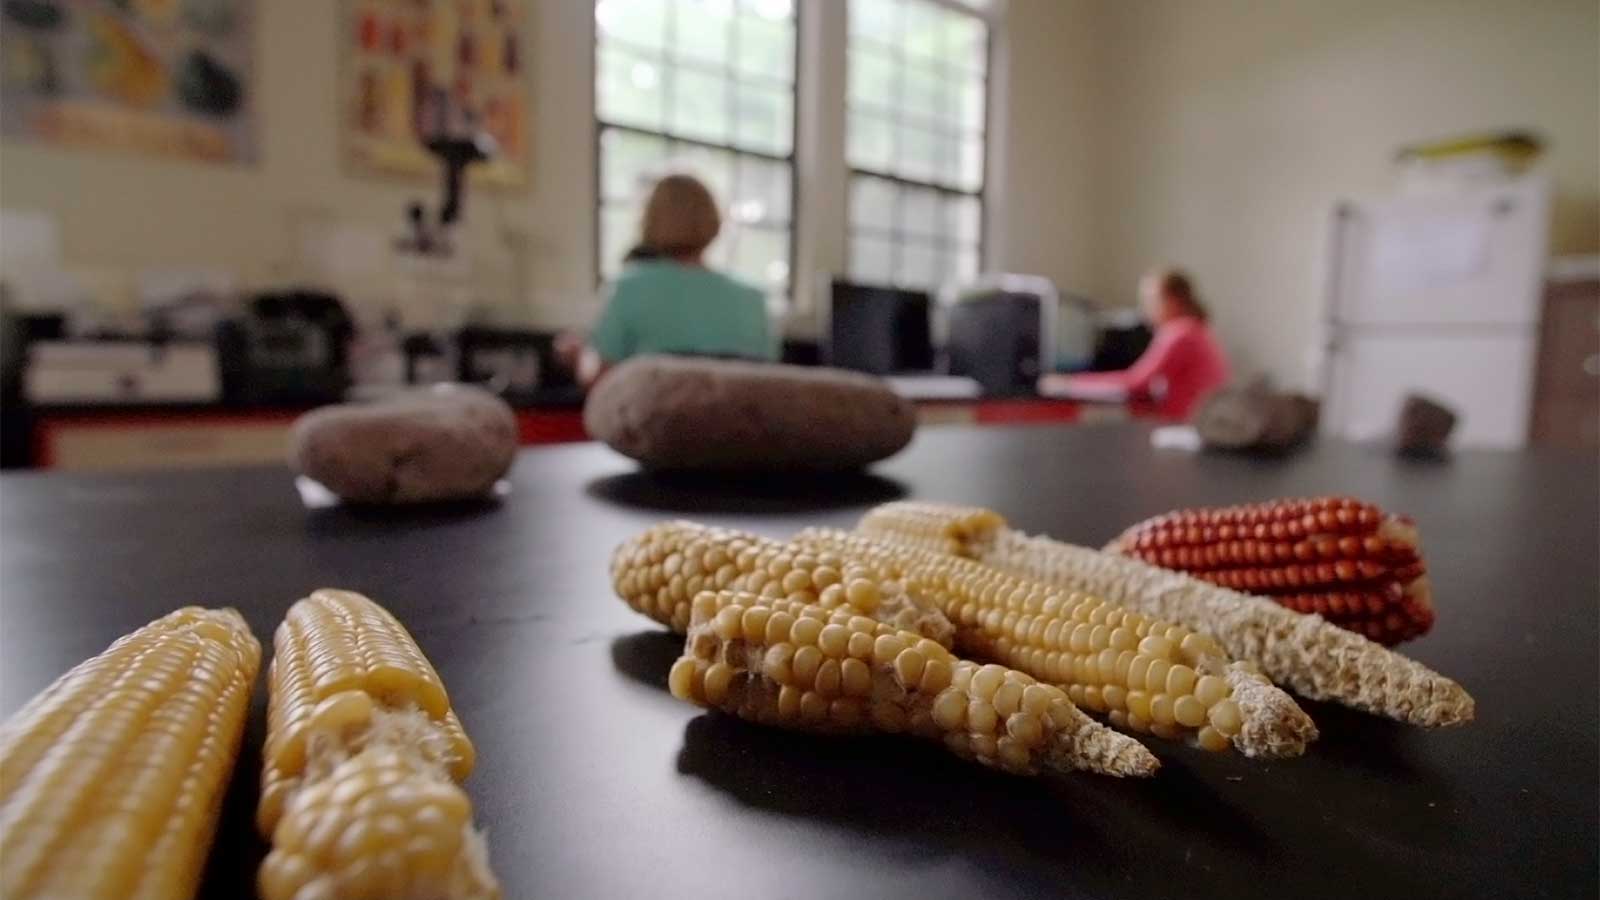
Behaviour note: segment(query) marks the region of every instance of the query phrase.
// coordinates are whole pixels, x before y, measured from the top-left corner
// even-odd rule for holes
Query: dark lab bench
[[[91,406],[60,406],[31,409],[29,457],[32,468],[68,470],[129,471],[266,464],[284,460],[290,427],[295,418],[314,407],[307,405],[265,405],[239,406],[215,404],[137,405],[108,404]],[[1084,406],[1074,401],[1032,397],[917,402],[924,424],[1068,423],[1080,420]],[[582,421],[583,394],[576,388],[559,388],[513,402],[522,446],[536,446],[589,440]]]
[[[468,784],[508,898],[940,898],[1027,897],[1321,898],[1595,897],[1599,782],[1596,548],[1600,540],[1595,459],[1586,454],[1470,452],[1444,464],[1402,462],[1376,450],[1326,441],[1298,457],[1270,461],[1153,451],[1144,426],[927,428],[907,450],[867,475],[835,480],[742,482],[650,478],[596,443],[527,450],[519,458],[504,502],[395,512],[305,511],[282,467],[130,475],[24,473],[0,477],[0,715],[117,636],[183,603],[237,606],[265,641],[291,602],[317,585],[348,586],[381,600],[409,626],[438,668],[478,749],[479,768]],[[776,732],[690,707],[665,692],[666,672],[682,645],[611,596],[606,563],[615,544],[666,516],[686,516],[782,537],[808,525],[850,526],[867,506],[902,496],[990,505],[1018,526],[1097,546],[1133,521],[1175,507],[1331,492],[1356,494],[1419,520],[1440,611],[1436,628],[1405,651],[1459,680],[1476,695],[1478,722],[1430,733],[1324,704],[1306,703],[1323,735],[1303,759],[1262,763],[1150,741],[1164,768],[1148,782],[1093,777],[1013,778],[960,762],[938,747],[895,738],[834,740]],[[251,826],[263,726],[261,686],[203,896],[246,898],[263,848]]]

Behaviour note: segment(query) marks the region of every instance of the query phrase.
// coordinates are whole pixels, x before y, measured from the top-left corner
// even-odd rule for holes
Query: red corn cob
[[[1107,549],[1233,589],[1266,596],[1295,611],[1319,614],[1330,621],[1389,646],[1424,634],[1434,622],[1431,594],[1413,521],[1351,498],[1324,498],[1282,500],[1230,507],[1186,509],[1151,518],[1129,528]]]

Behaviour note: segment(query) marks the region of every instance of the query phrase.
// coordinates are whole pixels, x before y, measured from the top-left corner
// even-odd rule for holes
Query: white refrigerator
[[[1326,284],[1322,373],[1324,430],[1340,437],[1365,441],[1391,436],[1404,396],[1415,391],[1455,408],[1459,417],[1452,443],[1459,447],[1517,447],[1528,440],[1549,217],[1549,183],[1542,175],[1532,174],[1500,182],[1336,204],[1332,217]]]

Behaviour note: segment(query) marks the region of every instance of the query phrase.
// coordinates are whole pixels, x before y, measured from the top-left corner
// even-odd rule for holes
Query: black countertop
[[[10,475],[0,479],[0,713],[10,713],[59,674],[127,631],[183,603],[238,606],[265,643],[289,604],[317,585],[363,590],[397,613],[436,664],[480,753],[470,789],[507,897],[1073,897],[1594,897],[1600,776],[1596,545],[1600,545],[1596,461],[1588,455],[1465,453],[1447,464],[1403,463],[1373,449],[1326,443],[1295,459],[1268,461],[1151,451],[1142,426],[1099,428],[931,428],[875,475],[778,487],[649,479],[597,444],[524,451],[505,503],[382,514],[302,508],[286,472],[266,469],[118,476]],[[1439,625],[1407,652],[1463,682],[1477,697],[1477,723],[1431,733],[1321,704],[1306,703],[1324,735],[1304,759],[1262,763],[1150,741],[1165,766],[1143,783],[1088,776],[1020,780],[963,763],[934,746],[898,739],[832,740],[775,732],[676,702],[663,687],[680,643],[610,596],[605,562],[614,544],[662,517],[681,514],[779,536],[812,524],[850,525],[865,506],[904,495],[993,506],[1024,528],[1097,545],[1134,520],[1174,507],[1330,492],[1359,495],[1419,519],[1439,603]],[[204,896],[246,897],[262,847],[251,828],[265,689],[261,687]]]

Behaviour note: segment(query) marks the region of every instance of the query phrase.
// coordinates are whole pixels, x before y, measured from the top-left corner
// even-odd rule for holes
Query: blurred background
[[[1138,414],[1183,420],[1195,408],[1170,402],[1182,373],[1141,380],[1052,378],[1057,373],[1134,371],[1169,316],[1140,298],[1142,275],[1182,273],[1226,365],[1208,381],[1271,386],[1319,402],[1322,430],[1365,441],[1388,433],[1408,396],[1448,408],[1463,446],[1598,445],[1600,432],[1600,31],[1594,0],[1285,0],[388,0],[8,0],[0,5],[0,276],[5,466],[68,469],[202,466],[282,461],[289,423],[319,404],[451,379],[485,383],[514,404],[524,444],[583,440],[580,352],[641,243],[645,201],[660,176],[689,173],[711,191],[722,225],[695,264],[724,273],[764,297],[770,345],[759,357],[874,371],[920,402],[924,422],[1089,422]]]

